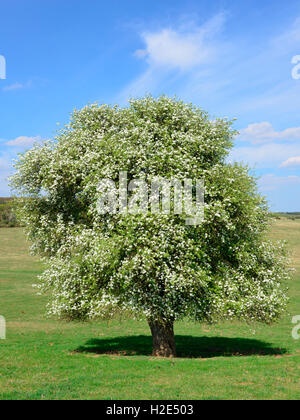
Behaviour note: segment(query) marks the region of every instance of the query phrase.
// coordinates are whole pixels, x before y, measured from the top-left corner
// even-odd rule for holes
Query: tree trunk
[[[171,321],[166,322],[158,321],[148,321],[151,330],[153,343],[153,355],[163,357],[176,357],[176,348],[174,335],[173,322]]]

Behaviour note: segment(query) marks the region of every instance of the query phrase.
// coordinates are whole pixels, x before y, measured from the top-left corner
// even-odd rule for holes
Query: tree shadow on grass
[[[259,340],[243,338],[213,337],[201,337],[177,335],[175,337],[177,348],[177,356],[184,358],[209,358],[221,356],[229,357],[232,356],[240,356],[259,355],[263,356],[270,355],[281,355],[286,353],[286,349],[278,348],[274,348],[271,344]],[[92,339],[88,341],[82,346],[76,349],[75,352],[97,354],[120,355],[128,356],[137,355],[150,356],[152,352],[152,339],[150,336],[140,335],[138,336],[121,336],[112,338],[96,339]]]

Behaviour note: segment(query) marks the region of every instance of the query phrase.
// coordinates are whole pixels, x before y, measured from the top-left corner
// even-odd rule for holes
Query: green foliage
[[[230,165],[226,160],[235,133],[231,128],[231,122],[220,119],[212,121],[206,113],[191,105],[164,96],[157,99],[150,97],[131,101],[128,108],[92,105],[74,112],[71,121],[54,141],[36,147],[20,156],[12,184],[24,199],[20,204],[20,218],[27,228],[28,235],[33,244],[32,251],[45,257],[48,262],[48,268],[41,277],[39,289],[53,293],[48,312],[61,317],[80,318],[96,318],[121,309],[145,316],[150,320],[174,321],[184,317],[202,321],[236,318],[251,321],[271,322],[277,319],[285,309],[287,298],[282,284],[289,278],[283,244],[274,244],[264,239],[268,221],[268,212],[264,199],[258,194],[255,179],[249,175],[248,168],[236,163]],[[119,172],[126,170],[130,179],[142,177],[149,183],[154,177],[205,179],[205,221],[197,226],[187,226],[184,215],[166,214],[99,214],[97,208],[99,179],[108,178],[118,184]]]

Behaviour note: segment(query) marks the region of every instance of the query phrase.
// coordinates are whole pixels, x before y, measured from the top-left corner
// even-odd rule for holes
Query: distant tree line
[[[300,219],[300,212],[270,212],[269,215],[272,218],[279,219],[283,218],[287,218],[293,220]]]
[[[13,198],[1,197],[0,198],[0,228],[3,227],[15,227],[19,226],[14,210],[14,203]]]

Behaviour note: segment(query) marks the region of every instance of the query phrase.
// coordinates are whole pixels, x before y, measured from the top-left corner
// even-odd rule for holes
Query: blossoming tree
[[[257,192],[255,180],[249,173],[248,168],[236,163],[231,164],[226,160],[235,133],[231,128],[231,122],[223,119],[210,120],[206,113],[194,106],[163,96],[156,99],[150,96],[143,99],[130,101],[130,106],[124,108],[92,105],[74,112],[70,122],[55,139],[34,147],[20,156],[16,164],[16,171],[11,183],[21,197],[19,215],[32,243],[32,252],[40,255],[49,263],[37,286],[43,291],[51,292],[48,307],[49,314],[72,319],[92,319],[123,310],[147,319],[153,336],[153,354],[161,356],[176,356],[173,323],[182,317],[200,321],[214,321],[234,318],[249,321],[273,322],[285,311],[287,299],[283,285],[288,275],[285,263],[284,246],[266,241],[265,234],[268,223],[266,202]],[[195,226],[187,224],[185,214],[164,214],[148,211],[138,214],[116,212],[103,214],[97,210],[99,179],[111,179],[118,186],[120,171],[126,171],[131,180],[143,175],[147,182],[153,177],[203,179],[205,183],[205,216],[203,222]]]

